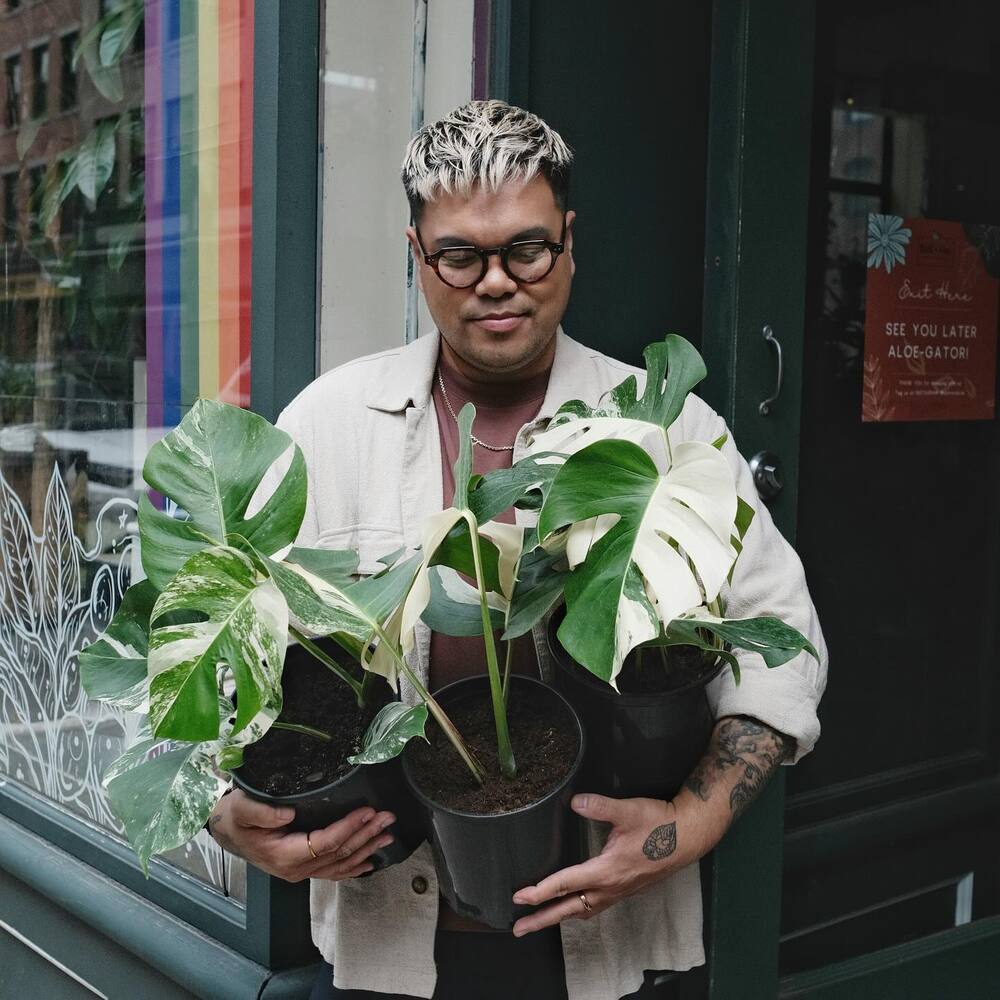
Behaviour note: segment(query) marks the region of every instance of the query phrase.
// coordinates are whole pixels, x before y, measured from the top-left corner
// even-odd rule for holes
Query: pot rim
[[[511,673],[511,683],[536,685],[551,693],[554,698],[564,706],[575,725],[578,736],[578,750],[575,760],[563,779],[540,799],[513,810],[495,813],[476,813],[455,809],[430,798],[417,784],[413,777],[406,749],[400,756],[405,783],[411,792],[420,803],[429,809],[443,812],[453,816],[474,821],[499,821],[512,820],[547,803],[562,792],[578,773],[583,763],[586,739],[581,719],[567,699],[554,687],[537,678],[528,675]],[[440,696],[453,689],[465,685],[489,683],[489,678],[486,673],[453,681],[433,694],[435,699],[440,701]]]
[[[257,800],[267,803],[276,803],[281,805],[305,802],[325,797],[331,790],[343,784],[353,777],[363,767],[371,767],[379,765],[353,765],[350,771],[334,781],[310,790],[282,795],[272,795],[259,790],[244,779],[241,779],[237,773],[239,769],[235,769],[229,772],[234,784]],[[379,763],[390,763],[387,761]]]
[[[563,616],[559,612],[564,610],[564,606],[550,616],[546,632],[547,643],[556,667],[564,673],[577,679],[595,693],[623,705],[636,707],[659,704],[706,686],[717,677],[728,664],[722,659],[709,671],[702,676],[682,686],[665,691],[644,693],[636,692],[621,692],[611,687],[609,683],[600,679],[571,656],[558,639],[557,632]]]

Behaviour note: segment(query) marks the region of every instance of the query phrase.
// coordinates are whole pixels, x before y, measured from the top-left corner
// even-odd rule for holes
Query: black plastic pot
[[[369,856],[376,871],[407,859],[424,839],[423,826],[420,808],[403,779],[400,758],[385,763],[356,766],[336,781],[295,794],[276,796],[261,791],[240,778],[239,769],[232,771],[233,783],[252,798],[274,806],[289,806],[295,808],[295,817],[290,826],[292,830],[309,832],[323,828],[354,810],[366,805],[378,811],[392,811],[397,821],[384,831],[394,836],[394,842]],[[284,667],[285,673],[304,666],[311,667],[316,661],[299,646],[289,646]],[[321,639],[316,642],[329,653],[343,657],[331,640]]]
[[[290,826],[292,830],[308,832],[320,829],[343,817],[353,810],[367,805],[377,810],[389,810],[397,816],[396,822],[385,830],[395,838],[391,844],[374,852],[369,859],[376,871],[406,860],[424,839],[423,826],[417,805],[402,779],[399,758],[382,764],[356,766],[338,781],[308,791],[286,796],[272,796],[253,788],[240,779],[238,771],[232,772],[234,783],[252,798],[276,806],[292,806],[295,810],[295,817]]]
[[[508,930],[517,919],[536,908],[512,904],[513,893],[579,860],[575,815],[569,807],[584,753],[584,731],[574,710],[558,692],[538,680],[522,675],[511,675],[511,697],[528,695],[551,703],[553,714],[560,713],[570,720],[578,735],[579,749],[571,771],[555,788],[531,805],[509,813],[485,815],[457,811],[432,800],[415,784],[409,753],[403,754],[403,770],[407,784],[423,808],[426,835],[432,846],[441,893],[455,912],[498,929]],[[481,697],[490,689],[486,675],[460,680],[441,689],[435,696],[446,712],[464,699]]]
[[[722,669],[722,665],[691,684],[667,692],[647,694],[619,693],[574,661],[562,646],[556,635],[563,614],[552,615],[547,632],[549,650],[556,665],[555,684],[579,714],[587,735],[587,750],[579,781],[582,790],[619,798],[644,797],[672,799],[703,755],[715,724],[704,688]]]

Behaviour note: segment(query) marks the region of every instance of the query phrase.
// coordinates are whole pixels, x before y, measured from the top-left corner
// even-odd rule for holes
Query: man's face
[[[531,284],[519,283],[505,273],[498,255],[490,256],[486,273],[474,286],[458,289],[444,284],[424,261],[413,227],[406,229],[418,267],[418,282],[451,360],[467,376],[494,381],[524,377],[541,372],[551,363],[555,331],[566,309],[574,270],[571,226],[575,214],[569,211],[566,215],[565,251],[559,256],[552,271],[542,280]],[[425,206],[418,225],[425,252],[430,254],[447,246],[466,245],[488,248],[536,238],[559,242],[564,218],[546,178],[537,175],[529,184],[511,182],[494,193],[476,186],[469,197],[443,194]]]

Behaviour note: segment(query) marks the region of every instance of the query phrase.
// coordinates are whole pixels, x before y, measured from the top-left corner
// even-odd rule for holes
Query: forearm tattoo
[[[703,801],[708,801],[716,784],[726,772],[735,767],[739,772],[738,780],[728,796],[734,820],[738,818],[764,787],[777,767],[794,754],[796,741],[752,719],[743,717],[725,719],[719,726],[708,752],[685,783],[685,787]]]

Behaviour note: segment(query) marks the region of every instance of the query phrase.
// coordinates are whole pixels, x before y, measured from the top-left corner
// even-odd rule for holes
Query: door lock
[[[763,500],[769,500],[776,496],[783,488],[783,474],[780,457],[771,452],[765,450],[757,453],[750,459],[749,466],[757,492]]]

